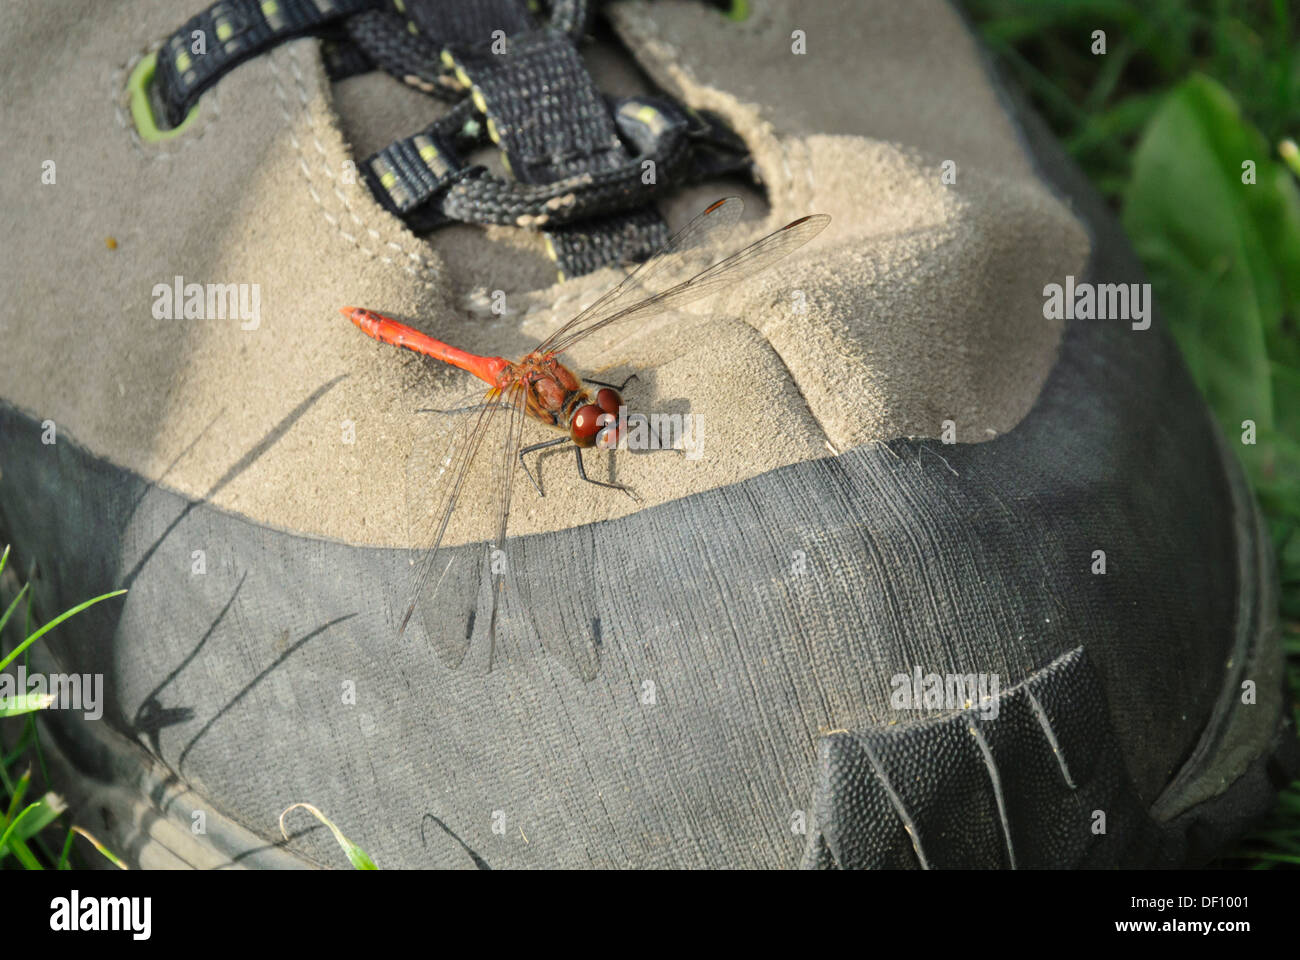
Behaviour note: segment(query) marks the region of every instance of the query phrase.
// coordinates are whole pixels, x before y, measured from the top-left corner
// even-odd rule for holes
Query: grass
[[[1120,216],[1195,380],[1238,454],[1269,523],[1279,564],[1280,610],[1293,708],[1300,695],[1300,189],[1300,150],[1300,46],[1290,0],[966,0],[965,8],[1012,79],[1023,87],[1079,165]],[[1300,785],[1299,780],[1283,792],[1271,817],[1220,862],[1222,866],[1257,868],[1300,865]],[[1104,32],[1105,53],[1094,52],[1097,31]]]
[[[35,719],[37,711],[54,706],[52,694],[21,694],[12,698],[0,697],[0,719],[24,718],[18,743],[11,752],[0,737],[0,859],[0,869],[71,869],[77,861],[74,857],[74,837],[81,836],[102,856],[123,870],[126,865],[81,826],[71,823],[63,799],[49,791],[31,799],[35,762],[41,783],[49,783]],[[6,655],[0,655],[0,673],[23,655],[25,666],[28,648],[65,621],[93,605],[124,594],[125,589],[107,593],[73,607],[37,629],[33,629],[30,583],[23,584],[0,616],[0,638],[17,610],[25,610],[25,625],[20,642]],[[0,557],[0,579],[7,570],[11,550],[6,546]]]
[[[0,735],[0,842],[0,869],[64,870],[83,865],[74,848],[75,837],[80,836],[102,857],[121,869],[128,869],[122,860],[84,828],[71,822],[63,799],[49,790],[35,800],[28,797],[35,778],[32,763],[36,764],[40,783],[50,783],[40,747],[36,713],[55,705],[51,694],[33,693],[6,698],[0,690],[0,720],[24,719],[17,745],[10,751]],[[12,591],[14,596],[0,616],[0,640],[17,610],[25,610],[25,626],[21,639],[7,655],[0,642],[0,674],[21,656],[26,667],[29,648],[62,623],[93,605],[126,594],[126,590],[113,591],[76,605],[35,630],[32,626],[32,602],[29,582]],[[329,828],[353,868],[372,871],[377,868],[369,856],[313,805],[300,802],[284,810],[279,821],[283,833],[285,816],[294,809],[304,808]],[[9,565],[10,549],[7,545],[0,555],[0,583],[4,583],[7,568],[11,586],[17,579]]]

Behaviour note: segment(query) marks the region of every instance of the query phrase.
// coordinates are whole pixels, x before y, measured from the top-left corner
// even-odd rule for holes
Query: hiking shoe
[[[1237,465],[1194,388],[1117,225],[1036,119],[995,77],[959,14],[942,1],[815,4],[752,0],[729,15],[704,2],[557,3],[535,14],[521,1],[144,4],[79,3],[14,9],[4,36],[5,126],[18,159],[0,177],[12,221],[3,318],[11,334],[0,362],[0,521],[45,618],[110,588],[130,592],[73,618],[32,649],[32,670],[103,675],[102,719],[63,709],[41,715],[50,775],[84,825],[134,866],[341,866],[331,834],[291,813],[292,840],[279,837],[279,814],[299,801],[319,808],[382,867],[989,867],[1174,865],[1204,862],[1263,811],[1297,766],[1282,684],[1269,540]],[[549,640],[592,652],[592,671],[512,635],[507,658],[452,665],[418,629],[397,635],[410,570],[406,466],[473,378],[362,336],[338,311],[361,304],[478,355],[522,357],[712,201],[736,193],[747,203],[731,249],[809,213],[834,217],[823,234],[750,282],[574,353],[573,369],[626,386],[628,405],[697,422],[700,456],[589,453],[588,476],[634,487],[638,500],[585,484],[557,449],[535,463],[544,497],[516,474],[510,522],[513,573]],[[1125,308],[1102,318],[1051,306],[1102,284],[1132,284]],[[489,457],[469,479],[456,515],[471,519],[492,508]],[[471,619],[482,597],[447,596],[447,617]],[[485,549],[454,520],[447,543]]]

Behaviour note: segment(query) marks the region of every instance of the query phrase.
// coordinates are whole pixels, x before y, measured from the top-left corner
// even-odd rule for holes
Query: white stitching
[[[675,45],[667,39],[663,25],[651,17],[641,15],[640,11],[628,10],[623,13],[619,25],[649,50],[674,67],[694,86],[704,87],[695,72],[684,60]],[[764,123],[762,134],[779,153],[786,181],[786,201],[793,201],[796,176],[786,158],[788,146],[784,137],[778,136],[768,123]],[[730,25],[732,29],[746,29],[759,34],[770,27],[770,14],[756,9],[747,23]],[[810,155],[811,149],[806,139],[800,139],[805,148],[804,171],[810,192],[809,201],[815,199],[817,188]],[[777,197],[770,197],[775,208]]]
[[[355,235],[344,230],[339,219],[327,209],[313,181],[313,174],[301,144],[293,131],[294,119],[289,108],[289,97],[284,85],[280,68],[276,62],[278,51],[271,51],[265,55],[292,145],[298,154],[300,168],[307,182],[308,192],[327,222],[347,241],[368,257],[375,258],[386,264],[395,265],[392,258],[381,255],[364,245]],[[304,78],[299,65],[296,49],[290,47],[287,51],[296,86],[297,98],[311,130],[313,146],[321,159],[320,167],[329,179],[335,181],[336,177],[325,161],[329,155],[316,133],[316,121],[310,109]],[[441,271],[416,253],[407,251],[396,242],[388,241],[386,245],[404,255],[424,270],[419,270],[409,264],[400,264],[403,270],[430,283],[441,278]],[[369,237],[376,241],[381,241],[381,233],[366,225],[353,209],[347,197],[336,184],[331,184],[331,189],[354,224],[365,229]]]

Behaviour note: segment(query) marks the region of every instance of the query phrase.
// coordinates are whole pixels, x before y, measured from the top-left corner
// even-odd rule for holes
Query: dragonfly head
[[[618,414],[623,402],[619,392],[611,388],[602,388],[596,393],[593,403],[584,404],[575,410],[570,420],[569,429],[573,442],[580,447],[593,447],[599,442],[602,448],[611,448],[618,444]]]

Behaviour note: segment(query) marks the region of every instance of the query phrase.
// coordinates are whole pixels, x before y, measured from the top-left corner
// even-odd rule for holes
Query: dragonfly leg
[[[525,455],[532,452],[569,442],[570,437],[562,437],[530,445],[521,449],[519,453],[520,464],[541,497],[544,493],[539,483],[527,466],[524,460]]]
[[[575,450],[578,472],[582,480],[599,486],[622,491],[636,502],[640,502],[640,498],[631,487],[623,484],[611,483],[591,479],[586,475],[582,457],[582,448],[575,445]]]
[[[638,374],[632,373],[624,380],[622,384],[617,385],[603,381],[585,378],[585,383],[611,388],[617,390],[621,393],[628,384],[634,380],[639,380]]]

